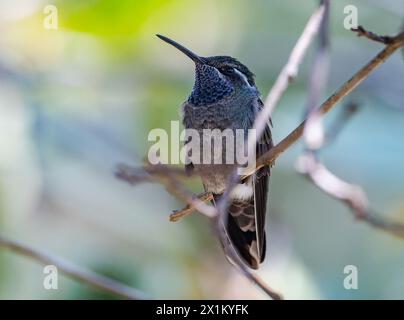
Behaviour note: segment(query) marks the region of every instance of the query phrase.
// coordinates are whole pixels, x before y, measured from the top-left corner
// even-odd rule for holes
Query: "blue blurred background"
[[[113,176],[116,163],[140,164],[148,150],[147,134],[152,128],[170,128],[170,121],[179,119],[179,106],[186,99],[193,85],[193,66],[191,61],[155,37],[159,33],[172,37],[203,56],[224,54],[237,57],[256,73],[258,86],[265,97],[309,17],[317,5],[317,1],[170,0],[133,1],[91,0],[48,1],[34,0],[0,0],[0,230],[2,234],[46,250],[145,291],[155,298],[266,298],[263,294],[228,265],[206,219],[196,214],[173,224],[167,220],[171,210],[184,206],[158,185],[148,184],[130,187]],[[295,171],[296,156],[303,150],[301,144],[296,144],[277,160],[271,180],[267,230],[268,256],[258,274],[289,299],[404,299],[404,242],[356,221],[345,206],[323,194]],[[372,207],[384,215],[404,222],[404,57],[397,53],[368,78],[349,98],[360,102],[360,111],[351,119],[337,139],[322,155],[329,168],[346,180],[362,185],[368,195]],[[360,24],[380,34],[396,34],[403,20],[404,0],[376,1],[340,0],[331,2],[331,67],[327,93],[331,93],[380,50],[381,45],[357,37],[343,27],[344,7],[350,4],[357,6]],[[26,258],[0,248],[0,299],[84,299],[113,297],[60,275],[59,290],[43,289],[43,267]],[[283,138],[302,118],[307,95],[308,73],[313,56],[312,49],[303,64],[298,78],[290,87],[273,115],[275,143]],[[345,265],[356,265],[359,273],[358,290],[346,290],[343,285]],[[54,4],[58,10],[58,30],[44,29],[44,6]],[[333,119],[341,108],[337,108],[327,116],[327,123]],[[201,191],[201,184],[196,180],[191,184],[195,191]]]

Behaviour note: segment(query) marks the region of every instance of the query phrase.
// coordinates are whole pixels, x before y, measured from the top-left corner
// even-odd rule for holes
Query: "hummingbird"
[[[192,91],[188,98],[182,105],[182,121],[185,129],[193,129],[201,132],[205,129],[234,130],[241,129],[245,132],[253,128],[254,122],[263,106],[260,93],[255,84],[255,75],[243,64],[233,57],[227,56],[216,56],[204,57],[200,56],[173,40],[158,34],[157,37],[173,46],[192,60],[195,65],[195,79]],[[261,168],[251,176],[237,182],[230,196],[230,203],[228,207],[225,228],[228,239],[243,262],[252,269],[258,269],[260,264],[264,261],[266,252],[265,220],[270,174],[270,167],[266,166]],[[213,197],[212,204],[216,204],[224,194],[230,178],[234,171],[234,164],[190,163],[185,164],[185,170],[190,173],[196,172],[201,178],[205,191],[212,193]],[[268,124],[256,143],[256,157],[258,158],[273,147],[270,125],[272,124],[270,118]],[[201,152],[212,152],[212,150],[204,150]]]

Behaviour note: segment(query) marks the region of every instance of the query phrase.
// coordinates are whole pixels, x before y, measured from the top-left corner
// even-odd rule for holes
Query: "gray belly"
[[[185,102],[183,106],[183,120],[185,128],[198,130],[200,138],[200,152],[199,150],[200,161],[192,161],[195,169],[201,178],[206,190],[215,193],[223,193],[225,190],[230,177],[234,170],[239,166],[242,159],[239,155],[240,152],[244,152],[244,140],[247,136],[247,129],[251,127],[254,118],[253,116],[254,112],[252,107],[254,102],[257,98],[256,96],[243,96],[242,98],[238,97],[232,97],[228,102],[215,105],[197,107]],[[221,149],[217,150],[213,140],[210,147],[205,147],[203,140],[203,129],[231,130],[233,132],[232,141],[229,145],[225,133],[223,136]],[[237,129],[241,129],[245,130],[243,135],[240,140],[240,135],[235,134]],[[210,152],[210,157],[203,156]],[[204,161],[207,157],[211,161]],[[233,106],[242,106],[242,108],[238,107]]]
[[[201,177],[205,190],[213,193],[220,194],[224,192],[228,183],[230,177],[235,168],[234,165],[206,165],[202,164],[200,165],[196,165],[195,168],[198,172]]]
[[[227,130],[232,133],[232,136],[227,135],[223,138],[219,139],[215,138],[211,139],[200,139],[201,143],[199,147],[200,155],[199,162],[194,162],[194,166],[201,178],[206,190],[215,193],[223,193],[225,190],[231,176],[235,169],[239,166],[242,159],[237,153],[244,151],[244,137],[242,136],[237,138],[233,131]],[[210,140],[210,144],[205,142]]]

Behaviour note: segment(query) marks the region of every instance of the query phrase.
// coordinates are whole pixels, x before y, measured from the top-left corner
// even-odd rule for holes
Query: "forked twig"
[[[356,27],[358,28],[351,28],[352,31],[357,33],[358,37],[360,37],[362,36],[374,41],[382,43],[388,45],[386,44],[390,44],[394,41],[394,37],[388,36],[381,36],[374,33],[365,29],[364,27],[360,26]]]

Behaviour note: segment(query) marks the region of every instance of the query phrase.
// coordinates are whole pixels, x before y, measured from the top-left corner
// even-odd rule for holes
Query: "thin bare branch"
[[[248,269],[244,263],[238,255],[233,246],[230,242],[222,219],[220,214],[214,220],[217,233],[222,244],[224,252],[230,263],[241,273],[249,280],[258,287],[270,297],[275,300],[282,300],[283,296],[279,293],[266,284],[257,274]]]
[[[299,172],[308,176],[313,183],[320,189],[329,195],[346,203],[356,212],[357,217],[361,217],[365,214],[368,202],[365,194],[360,187],[346,182],[339,178],[328,170],[316,157],[314,153],[308,152],[298,158],[297,167]]]
[[[90,285],[95,288],[112,294],[122,298],[134,300],[146,299],[147,297],[144,293],[107,277],[98,274],[94,272],[74,264],[64,259],[57,257],[52,254],[45,252],[22,243],[11,240],[1,235],[0,236],[0,246],[39,262],[40,263],[46,265],[54,265],[67,276]]]
[[[248,154],[250,155],[254,154],[257,142],[268,123],[272,112],[278,103],[283,94],[286,90],[289,84],[297,75],[299,66],[303,59],[312,40],[318,31],[322,19],[324,15],[325,9],[325,5],[321,3],[319,7],[311,16],[298,40],[293,48],[288,60],[278,76],[267,97],[263,108],[257,116],[254,122],[253,128],[256,130],[256,135],[250,135],[248,138]],[[227,185],[226,191],[222,196],[217,204],[218,211],[224,220],[226,219],[226,212],[230,202],[230,196],[240,179],[236,171],[231,176]]]
[[[331,96],[319,107],[319,113],[324,114],[328,112],[339,102],[350,93],[377,68],[382,64],[398,49],[404,45],[404,33],[402,33],[395,37],[393,42],[388,45],[354,75],[352,78],[347,81]],[[301,137],[306,123],[306,119],[286,137],[257,160],[256,170],[266,165],[272,164],[278,157]],[[252,174],[252,172],[247,174]]]
[[[322,124],[322,115],[317,107],[318,104],[324,91],[328,80],[329,68],[329,25],[329,0],[322,0],[322,2],[325,7],[324,17],[320,24],[319,39],[314,61],[312,69],[310,73],[309,82],[308,98],[305,115],[307,119],[305,128],[303,132],[306,147],[310,150],[315,150],[324,143],[325,137]]]
[[[357,33],[357,36],[360,37],[362,36],[367,38],[373,41],[379,42],[387,45],[388,44],[392,43],[394,41],[394,37],[388,36],[383,36],[377,35],[377,34],[367,30],[363,27],[361,26],[356,27],[358,28],[351,28],[352,31]]]
[[[404,225],[389,220],[380,216],[376,215],[368,209],[368,201],[365,193],[360,187],[342,180],[327,169],[325,165],[320,162],[317,156],[317,152],[324,146],[325,140],[324,128],[321,120],[322,116],[315,107],[317,103],[317,100],[323,91],[323,86],[327,77],[323,72],[327,69],[327,42],[321,39],[319,48],[317,52],[315,61],[312,68],[309,89],[309,97],[307,109],[309,114],[304,128],[304,139],[306,147],[306,152],[298,158],[298,170],[303,174],[321,190],[332,197],[341,201],[348,205],[355,216],[359,219],[368,223],[372,226],[393,234],[397,236],[404,237]],[[359,29],[361,33],[370,39],[393,45],[396,38],[390,37],[380,37],[372,33],[365,31],[361,26]],[[325,25],[319,34],[327,38]],[[349,117],[350,113],[345,116]]]
[[[254,154],[257,142],[268,123],[273,110],[276,106],[291,81],[296,77],[299,66],[311,42],[318,30],[321,22],[326,11],[326,5],[322,2],[318,9],[313,13],[290,55],[288,61],[281,71],[275,83],[271,89],[267,97],[263,108],[254,122],[253,128],[256,130],[256,135],[250,135],[248,139],[248,155]],[[238,255],[228,237],[225,228],[227,216],[227,210],[230,204],[232,191],[240,180],[236,169],[230,178],[225,192],[219,201],[216,205],[218,211],[217,224],[218,233],[224,248],[225,254],[236,267],[251,281],[261,288],[267,295],[276,300],[282,299],[282,296],[269,287],[255,274],[250,271],[245,265]]]
[[[188,215],[195,211],[194,207],[188,204],[183,208],[179,210],[175,210],[171,213],[169,218],[171,222],[175,222]],[[213,194],[209,192],[205,192],[200,194],[197,197],[200,201],[207,202],[213,199]]]
[[[141,168],[134,167],[122,164],[121,163],[117,168],[115,176],[131,184],[149,182],[161,183],[166,189],[167,191],[188,204],[189,208],[193,208],[210,218],[214,217],[217,213],[215,208],[209,205],[205,204],[206,200],[201,200],[198,196],[187,190],[187,188],[179,181],[178,176],[182,177],[184,173],[165,165],[154,165],[146,164]]]
[[[254,128],[256,131],[256,138],[252,135],[249,139],[248,143],[249,149],[248,155],[253,154],[256,141],[262,134],[269,120],[272,113],[289,84],[297,76],[299,67],[306,53],[308,48],[318,31],[325,9],[324,5],[320,5],[318,9],[313,13],[293,49],[286,64],[282,69],[265,100],[264,107],[256,119],[254,124]]]
[[[377,228],[401,238],[404,238],[404,225],[391,220],[376,213],[369,209],[366,195],[360,187],[342,180],[331,172],[321,163],[317,160],[313,154],[305,154],[300,157],[298,163],[297,167],[300,172],[305,175],[322,191],[334,198],[343,202],[349,207],[356,218],[367,223],[371,226]]]

